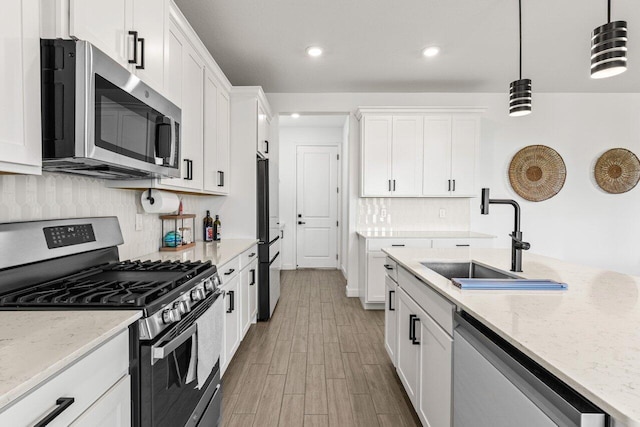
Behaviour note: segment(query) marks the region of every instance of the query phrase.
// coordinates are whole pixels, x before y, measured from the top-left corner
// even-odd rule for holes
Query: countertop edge
[[[253,246],[257,244],[258,244],[259,240],[257,239],[245,239],[247,240],[247,244],[239,247],[243,249],[238,249],[237,253],[233,254],[233,256],[228,256],[225,260],[224,258],[224,262],[221,261],[219,265],[221,266],[225,264],[235,258],[239,256],[244,252]],[[232,239],[235,240],[246,240],[244,239]]]
[[[409,235],[404,236],[386,235],[370,235],[370,232],[364,231],[356,231],[356,234],[360,237],[366,239],[493,239],[498,236],[488,234],[470,231],[457,232],[453,231],[449,232],[445,231],[396,231],[395,233],[413,233],[417,234],[413,236]],[[455,233],[467,233],[470,235],[464,236]]]
[[[133,315],[91,341],[80,347],[64,358],[57,361],[44,370],[17,386],[13,389],[0,396],[0,412],[4,411],[7,407],[15,403],[27,395],[33,390],[70,366],[91,352],[95,350],[110,339],[129,327],[133,323],[142,317],[142,311],[136,311]]]
[[[488,328],[557,377],[618,421],[625,423],[625,427],[640,427],[640,421],[632,418],[595,394],[590,390],[559,369],[542,357],[505,332],[483,316],[464,303],[448,294],[444,293],[439,287],[420,275],[414,268],[410,266],[404,261],[383,248],[382,251],[415,276],[444,298],[452,302],[458,307],[466,311]]]

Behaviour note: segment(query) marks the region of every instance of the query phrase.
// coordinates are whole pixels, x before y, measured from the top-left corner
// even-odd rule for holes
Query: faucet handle
[[[529,250],[530,248],[530,243],[528,242],[523,242],[519,241],[517,242],[516,243],[516,248],[524,250]]]

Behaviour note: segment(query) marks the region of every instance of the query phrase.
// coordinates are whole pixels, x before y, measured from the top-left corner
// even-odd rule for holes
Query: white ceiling
[[[326,127],[328,128],[343,127],[346,121],[347,117],[346,115],[301,115],[297,118],[293,118],[288,114],[279,116],[279,127]]]
[[[518,78],[517,0],[260,0],[175,0],[232,83],[236,85],[261,85],[266,92],[507,92],[509,82]],[[602,80],[591,80],[589,76],[590,32],[606,22],[606,0],[532,0],[523,2],[523,77],[532,79],[535,92],[640,92],[640,5],[638,0],[613,0],[612,20],[627,20],[629,29],[629,70],[622,75]],[[440,46],[443,52],[431,60],[421,56],[421,49],[432,44]],[[321,58],[308,58],[304,51],[309,45],[321,45],[325,52]]]

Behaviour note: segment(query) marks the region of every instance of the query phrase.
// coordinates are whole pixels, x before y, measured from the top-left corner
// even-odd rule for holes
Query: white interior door
[[[337,146],[297,146],[297,210],[296,214],[297,226],[297,268],[337,268],[337,217],[338,187],[337,182],[338,160],[338,151]]]

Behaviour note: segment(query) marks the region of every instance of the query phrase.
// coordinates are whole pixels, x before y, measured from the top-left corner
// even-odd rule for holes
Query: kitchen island
[[[507,271],[511,268],[510,250],[470,248],[440,249],[416,248],[390,248],[383,251],[422,283],[426,292],[435,291],[456,306],[458,310],[464,310],[512,345],[612,416],[616,421],[616,426],[640,426],[640,278],[570,263],[530,253],[523,254],[523,273],[516,273],[523,278],[550,279],[569,284],[567,291],[491,291],[461,290],[447,279],[422,265],[426,261],[473,261]]]

